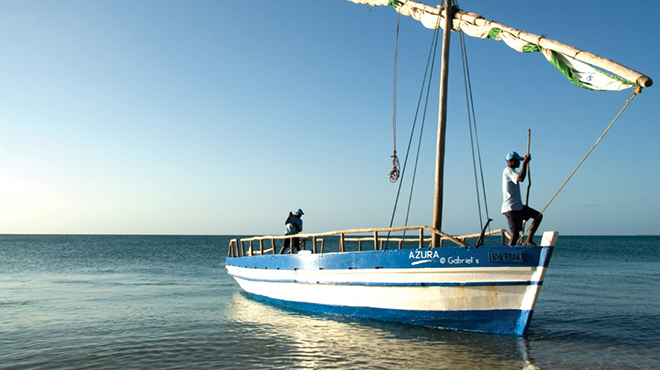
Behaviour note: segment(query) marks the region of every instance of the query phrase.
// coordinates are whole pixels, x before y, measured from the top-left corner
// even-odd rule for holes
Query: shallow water
[[[420,369],[651,369],[660,365],[660,294],[658,264],[660,260],[660,237],[560,237],[526,338],[459,332],[287,310],[247,298],[225,271],[224,263],[229,237],[169,236],[0,236],[0,369],[192,369],[298,368],[303,369],[389,369],[406,367]]]

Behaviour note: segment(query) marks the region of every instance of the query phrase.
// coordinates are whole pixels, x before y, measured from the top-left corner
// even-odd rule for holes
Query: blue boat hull
[[[470,247],[453,246],[429,249],[382,250],[318,254],[268,255],[227,258],[227,268],[229,273],[249,295],[257,299],[297,309],[452,329],[516,335],[524,334],[528,328],[553,247],[522,247],[494,246]]]

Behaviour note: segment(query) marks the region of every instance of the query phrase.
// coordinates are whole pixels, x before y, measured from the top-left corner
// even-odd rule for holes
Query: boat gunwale
[[[426,244],[430,248],[442,247],[442,241],[450,241],[457,246],[470,247],[464,240],[481,237],[483,233],[453,236],[429,226],[423,225],[421,226],[409,226],[382,228],[360,228],[326,232],[289,235],[270,235],[231,239],[228,248],[228,257],[241,257],[284,254],[277,252],[276,240],[285,240],[294,238],[312,241],[312,250],[304,249],[304,243],[302,249],[315,254],[324,253],[324,237],[339,236],[339,253],[349,252],[344,249],[344,242],[358,242],[359,251],[362,251],[362,242],[373,241],[375,250],[382,250],[384,241],[398,242],[398,249],[403,249],[403,243],[419,242],[418,248],[424,248]],[[502,235],[502,245],[505,239],[511,236],[505,228],[491,231],[484,232],[482,236]],[[419,237],[390,236],[390,232],[415,231],[419,231]],[[373,232],[373,236],[353,237],[345,237],[346,234],[366,234]],[[434,235],[438,236],[440,240],[440,245],[435,246],[432,239]],[[271,240],[271,248],[264,249],[264,241]],[[388,237],[379,238],[378,232],[388,232]],[[429,237],[424,237],[424,231],[431,233]],[[254,248],[254,242],[259,242],[258,249]],[[321,242],[321,249],[317,249],[317,242]],[[247,250],[244,243],[249,243]]]

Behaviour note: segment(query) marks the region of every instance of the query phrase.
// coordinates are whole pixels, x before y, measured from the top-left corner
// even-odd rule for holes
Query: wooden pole
[[[527,148],[527,154],[531,153],[530,152],[531,133],[531,129],[528,129],[528,133]]]
[[[457,19],[466,20],[471,20],[471,23],[481,26],[488,25],[504,30],[516,36],[525,41],[537,44],[543,48],[559,52],[570,56],[576,59],[616,74],[643,87],[648,87],[652,86],[653,82],[651,78],[627,67],[608,59],[563,43],[537,35],[512,28],[495,22],[489,21],[474,13],[460,11],[456,16]]]
[[[527,173],[528,181],[527,188],[526,201],[525,205],[528,206],[529,204],[529,198],[531,186],[531,171],[528,162],[527,167]],[[532,129],[528,129],[527,151],[528,156],[530,153],[531,130]]]
[[[447,103],[447,95],[449,54],[450,38],[452,26],[452,0],[445,0],[445,10],[442,51],[441,62],[439,117],[438,127],[437,146],[434,205],[433,226],[436,230],[441,230],[442,220],[443,194],[445,149],[446,133]],[[440,236],[434,233],[433,236],[433,246],[440,246]]]

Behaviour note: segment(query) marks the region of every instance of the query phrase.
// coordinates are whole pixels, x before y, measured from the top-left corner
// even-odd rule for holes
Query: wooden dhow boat
[[[505,229],[462,236],[452,236],[441,232],[446,108],[447,64],[450,32],[445,31],[443,36],[438,139],[436,167],[436,188],[433,225],[427,226],[345,230],[325,233],[294,235],[303,241],[303,250],[294,254],[279,254],[279,247],[288,236],[263,236],[231,240],[226,261],[227,271],[249,296],[291,308],[443,328],[503,334],[522,335],[527,331],[558,236],[558,232],[545,232],[539,245],[507,245],[509,236]],[[650,78],[611,61],[561,43],[485,20],[479,15],[456,9],[449,0],[442,6],[434,7],[407,0],[349,0],[355,3],[390,6],[401,14],[418,19],[425,27],[463,32],[471,36],[501,40],[514,49],[524,52],[540,52],[575,85],[594,90],[617,90],[648,87],[653,84]],[[491,235],[502,235],[499,245],[483,245],[484,237],[490,235],[489,241],[498,238]],[[411,238],[400,233],[413,233]],[[606,74],[594,66],[611,72]]]

